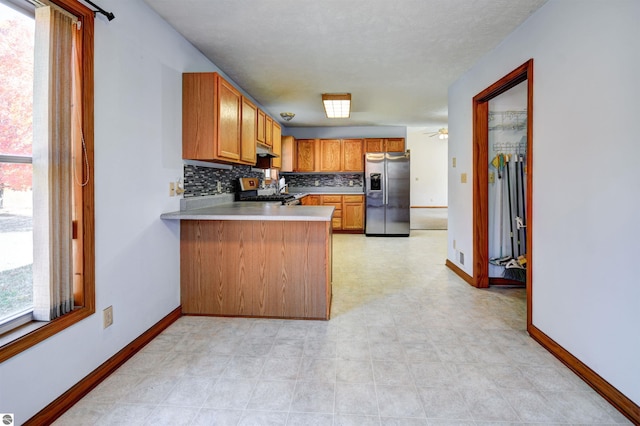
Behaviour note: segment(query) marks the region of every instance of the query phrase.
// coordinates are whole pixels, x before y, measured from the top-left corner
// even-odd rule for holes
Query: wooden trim
[[[533,297],[532,290],[533,278],[532,274],[533,256],[533,193],[533,144],[534,136],[533,132],[534,110],[533,97],[534,99],[534,76],[533,67],[534,65],[533,58],[526,63],[527,69],[527,87],[528,98],[527,109],[528,113],[527,122],[527,147],[526,164],[527,170],[526,217],[527,221],[526,225],[525,234],[527,239],[526,248],[527,261],[528,265],[526,274],[527,312],[527,326],[532,326]]]
[[[0,363],[41,342],[83,319],[88,317],[94,313],[94,310],[84,307],[75,310],[54,320],[49,322],[42,326],[20,336],[22,327],[8,333],[5,337],[14,335],[19,336],[0,348]]]
[[[640,424],[640,407],[623,394],[617,389],[585,364],[532,324],[528,324],[527,329],[530,336],[557,358],[597,392],[625,416],[634,424]]]
[[[514,87],[524,81],[527,80],[529,72],[532,71],[533,59],[531,59],[518,67],[484,90],[478,94],[473,98],[475,102],[487,102],[492,99]]]
[[[476,286],[472,276],[469,275],[456,265],[448,259],[446,259],[445,265],[471,286]]]
[[[86,395],[99,384],[115,371],[140,350],[174,322],[182,316],[181,311],[181,306],[179,306],[133,341],[64,393],[35,415],[28,420],[24,425],[47,425],[52,423]]]
[[[28,333],[15,330],[15,335],[20,336],[0,348],[0,363],[25,350],[41,342],[81,320],[95,313],[95,284],[94,201],[94,52],[94,13],[76,0],[53,0],[54,3],[78,16],[83,22],[82,29],[83,33],[82,42],[82,76],[83,134],[89,168],[86,172],[89,178],[87,184],[83,189],[83,207],[82,221],[83,250],[82,254],[83,268],[82,289],[80,297],[82,306],[71,312]],[[6,335],[11,336],[11,332]]]
[[[527,326],[532,323],[532,248],[532,218],[533,170],[532,166],[533,150],[533,58],[526,62],[478,94],[473,99],[473,162],[474,166],[473,183],[473,218],[474,234],[473,238],[474,268],[473,277],[477,287],[486,288],[489,284],[488,269],[488,180],[488,101],[527,80],[527,109],[528,113],[527,126],[527,226],[526,230],[527,242],[527,259],[529,267],[527,271]]]
[[[473,237],[474,252],[473,275],[475,286],[479,288],[488,288],[489,255],[488,216],[488,143],[488,101],[480,102],[474,97],[473,104],[473,165],[474,169],[473,186],[473,224],[474,228]]]

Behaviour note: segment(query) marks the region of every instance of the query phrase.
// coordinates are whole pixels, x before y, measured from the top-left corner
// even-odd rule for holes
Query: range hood
[[[270,147],[258,144],[256,148],[256,153],[258,157],[276,158],[280,156],[274,153]]]

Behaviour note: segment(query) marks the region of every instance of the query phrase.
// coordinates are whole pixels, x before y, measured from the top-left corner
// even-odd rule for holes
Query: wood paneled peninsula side
[[[254,202],[247,203],[237,202],[162,214],[161,219],[181,220],[180,231],[181,306],[184,314],[255,317],[314,319],[328,320],[330,315],[332,262],[332,228],[331,223],[334,207],[324,206],[283,206],[278,204]]]

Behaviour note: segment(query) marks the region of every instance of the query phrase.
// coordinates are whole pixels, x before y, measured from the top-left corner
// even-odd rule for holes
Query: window
[[[39,342],[72,324],[94,313],[93,156],[93,13],[75,0],[30,1],[22,0],[0,0],[0,55],[8,54],[5,44],[12,40],[14,44],[7,50],[16,54],[17,46],[35,53],[19,55],[35,57],[34,64],[12,60],[19,63],[12,77],[3,69],[1,79],[13,79],[0,82],[0,200],[0,345],[0,362]],[[29,32],[29,18],[9,11],[8,5],[17,10],[28,11],[32,3],[48,3],[35,11],[35,32]],[[13,24],[2,24],[8,15]],[[0,66],[7,66],[4,56]],[[28,87],[34,87],[32,96]]]
[[[0,114],[0,328],[0,333],[4,329],[22,324],[30,320],[33,302],[32,273],[33,254],[32,215],[33,211],[32,194],[32,153],[33,69],[34,33],[35,29],[34,18],[0,4]]]

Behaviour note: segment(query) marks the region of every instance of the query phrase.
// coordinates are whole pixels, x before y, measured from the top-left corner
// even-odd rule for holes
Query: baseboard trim
[[[446,259],[445,265],[455,273],[466,282],[470,285],[476,287],[473,277],[469,275],[456,265],[448,259]]]
[[[569,368],[626,417],[634,424],[640,424],[640,407],[632,401],[590,368],[539,329],[533,325],[528,326],[529,335],[558,359]]]
[[[63,414],[123,364],[174,322],[182,316],[182,308],[180,306],[174,310],[109,359],[39,412],[28,420],[24,425],[49,425]]]

